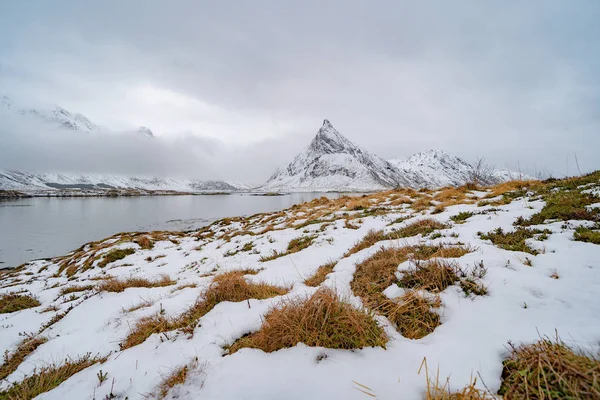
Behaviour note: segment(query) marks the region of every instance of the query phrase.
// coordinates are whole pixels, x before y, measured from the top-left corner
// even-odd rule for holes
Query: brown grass
[[[116,261],[123,259],[127,256],[135,253],[135,249],[129,248],[124,249],[114,249],[104,254],[102,260],[98,263],[98,267],[103,268],[110,263]],[[66,274],[69,275],[69,273]]]
[[[409,224],[397,230],[393,231],[386,236],[387,239],[394,239],[405,238],[420,235],[424,236],[433,232],[436,230],[449,228],[449,225],[440,222],[433,219],[422,219]]]
[[[141,248],[145,250],[149,250],[153,248],[154,246],[154,242],[146,236],[140,236],[133,240],[134,243],[138,244]]]
[[[132,277],[125,279],[121,279],[113,278],[105,280],[98,285],[98,291],[100,292],[104,291],[109,292],[123,292],[125,289],[134,287],[137,288],[149,288],[170,286],[177,283],[167,275],[163,275],[159,278],[152,281],[145,278],[137,277]]]
[[[281,252],[273,251],[271,255],[260,257],[261,262],[269,261],[288,255],[298,252],[311,246],[313,242],[317,236],[302,236],[291,240],[288,244],[286,252]]]
[[[360,228],[360,226],[353,224],[350,219],[346,219],[344,223],[344,227],[347,229],[356,230]]]
[[[154,333],[160,333],[179,329],[186,333],[192,334],[200,318],[210,311],[219,303],[224,301],[239,302],[251,299],[266,299],[287,293],[289,289],[262,283],[255,283],[249,282],[244,278],[244,274],[251,273],[257,273],[257,271],[233,271],[216,276],[206,292],[186,311],[173,319],[160,314],[141,319],[135,326],[120,345],[122,350],[142,343]]]
[[[196,357],[188,364],[175,368],[167,375],[162,377],[162,382],[157,386],[158,395],[158,399],[165,399],[171,389],[177,385],[184,384],[190,370],[197,368],[198,364],[198,358]]]
[[[436,374],[435,378],[430,377],[426,359],[424,357],[418,372],[420,374],[424,367],[425,370],[426,378],[426,385],[425,400],[494,400],[495,397],[483,390],[476,388],[477,378],[471,379],[468,385],[457,391],[451,391],[448,377],[445,381],[440,380],[439,369]]]
[[[385,240],[385,236],[382,230],[378,231],[370,230],[365,236],[343,255],[347,257],[360,251],[368,248],[374,245],[380,241]]]
[[[534,399],[600,399],[600,361],[596,358],[575,352],[557,337],[555,341],[545,338],[529,345],[523,345],[517,346],[510,344],[511,350],[509,357],[503,362],[502,384],[498,393],[509,399],[529,398]]]
[[[74,285],[76,286],[63,287],[60,292],[61,297],[63,295],[80,292],[93,289],[96,285]]]
[[[107,359],[96,356],[92,357],[89,353],[77,359],[66,359],[64,364],[60,365],[53,364],[34,369],[33,374],[21,381],[9,386],[7,390],[0,392],[0,400],[25,399],[32,399],[41,394],[49,391],[55,388],[75,374],[99,362],[103,362]]]
[[[35,307],[40,306],[41,303],[35,298],[31,296],[26,294],[16,293],[6,293],[1,295],[0,296],[0,314],[6,313],[10,313],[21,310]]]
[[[35,351],[39,346],[48,341],[48,339],[44,337],[38,337],[33,336],[25,338],[17,347],[15,351],[11,354],[7,351],[4,355],[3,363],[0,367],[0,380],[4,379],[12,373],[17,370],[18,366],[25,360],[25,358]]]
[[[321,265],[313,275],[305,280],[304,283],[305,285],[313,287],[319,286],[325,280],[327,275],[332,272],[334,268],[338,261],[332,261],[322,265]]]
[[[436,292],[440,292],[444,290],[449,286],[455,284],[459,279],[457,273],[460,273],[460,267],[457,263],[448,261],[441,259],[435,259],[426,261],[418,261],[414,263],[414,268],[406,271],[402,271],[402,278],[399,280],[398,285],[405,288],[421,289]]]
[[[413,202],[411,205],[411,208],[418,212],[429,208],[434,205],[429,197],[421,197]]]
[[[419,246],[408,246],[397,248],[382,249],[366,260],[358,264],[351,285],[354,294],[361,298],[365,306],[387,317],[403,336],[413,339],[418,339],[432,332],[439,324],[439,315],[430,310],[441,305],[438,299],[431,300],[423,298],[414,292],[409,291],[399,299],[390,300],[382,292],[391,285],[399,283],[396,273],[399,264],[411,258],[424,260],[434,257],[442,257],[446,258],[459,257],[470,251],[467,247],[442,245],[432,246],[421,245]]]
[[[283,301],[271,310],[264,318],[263,324],[259,331],[241,338],[228,348],[230,354],[244,348],[254,348],[269,352],[285,348],[292,347],[301,342],[308,346],[314,346],[338,349],[357,349],[365,347],[378,346],[385,347],[387,338],[383,330],[368,312],[357,309],[348,303],[340,299],[331,289],[322,288],[309,297],[300,297]]]

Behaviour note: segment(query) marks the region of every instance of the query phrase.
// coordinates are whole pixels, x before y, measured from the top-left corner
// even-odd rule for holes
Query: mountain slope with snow
[[[404,160],[385,160],[359,147],[340,134],[326,119],[322,126],[309,146],[302,151],[285,169],[279,170],[262,186],[256,189],[264,191],[372,191],[397,187],[424,188],[436,188],[462,185],[470,181],[474,166],[462,159],[437,150],[432,150],[418,153]],[[505,170],[490,171],[485,183],[492,184],[514,179],[530,179],[528,177]]]
[[[430,150],[417,153],[405,159],[394,159],[388,161],[399,169],[402,174],[411,175],[417,175],[420,181],[414,187],[418,187],[437,188],[447,186],[460,186],[472,180],[472,175],[475,168],[472,164],[458,157],[439,150]],[[495,169],[490,167],[489,175],[485,179],[485,184],[493,184],[516,179],[531,179],[533,178],[503,169]]]
[[[15,114],[19,114],[26,117],[33,117],[61,128],[76,131],[81,131],[89,133],[98,133],[103,131],[103,129],[91,122],[88,118],[81,114],[77,113],[73,113],[59,106],[49,107],[43,107],[33,108],[16,104],[13,100],[6,96],[0,97],[0,110]]]
[[[28,105],[19,104],[7,96],[0,96],[0,112],[21,116],[43,122],[51,126],[72,131],[79,131],[87,133],[107,133],[111,131],[93,123],[85,116],[79,113],[74,113],[59,106],[48,106],[46,105],[33,107]],[[141,125],[137,130],[133,130],[130,132],[123,132],[129,134],[136,134],[145,137],[154,138],[154,134],[150,128]]]
[[[331,124],[328,120],[324,120],[323,124],[309,146],[304,149],[285,169],[277,171],[259,190],[270,191],[330,191],[334,190],[355,191],[375,190],[398,186],[408,183],[393,165],[381,158],[359,147],[340,134]]]
[[[195,192],[234,191],[247,190],[247,186],[243,184],[212,180],[204,181],[155,177],[136,177],[116,175],[100,174],[43,173],[37,173],[14,171],[0,171],[0,190],[16,190],[28,192],[51,191],[61,189],[97,189],[102,190],[115,189],[168,190],[183,192]]]

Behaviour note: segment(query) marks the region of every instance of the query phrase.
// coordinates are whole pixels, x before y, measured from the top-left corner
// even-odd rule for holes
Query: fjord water
[[[116,233],[130,231],[173,230],[190,230],[198,228],[220,218],[256,214],[254,213],[277,211],[322,196],[336,198],[342,195],[335,193],[294,193],[280,196],[256,196],[247,194],[127,197],[51,198],[30,198],[0,201],[0,268],[13,267],[34,259],[63,255],[88,242],[102,239]]]

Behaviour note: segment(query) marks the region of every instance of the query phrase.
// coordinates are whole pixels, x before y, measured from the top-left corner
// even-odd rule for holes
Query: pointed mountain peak
[[[329,121],[326,118],[309,147],[313,151],[319,154],[346,153],[353,153],[361,150],[354,144],[337,131]]]
[[[144,126],[140,126],[137,132],[139,134],[148,137],[152,138],[154,137],[153,133],[150,128]]]

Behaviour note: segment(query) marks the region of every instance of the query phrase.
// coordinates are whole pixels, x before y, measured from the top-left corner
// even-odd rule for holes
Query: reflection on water
[[[119,232],[132,231],[173,230],[190,230],[198,228],[220,218],[253,214],[280,210],[322,196],[336,198],[342,195],[335,193],[294,193],[281,196],[254,196],[246,194],[185,196],[66,198],[29,198],[0,201],[0,268],[15,266],[33,259],[62,255],[88,242],[104,238]]]

